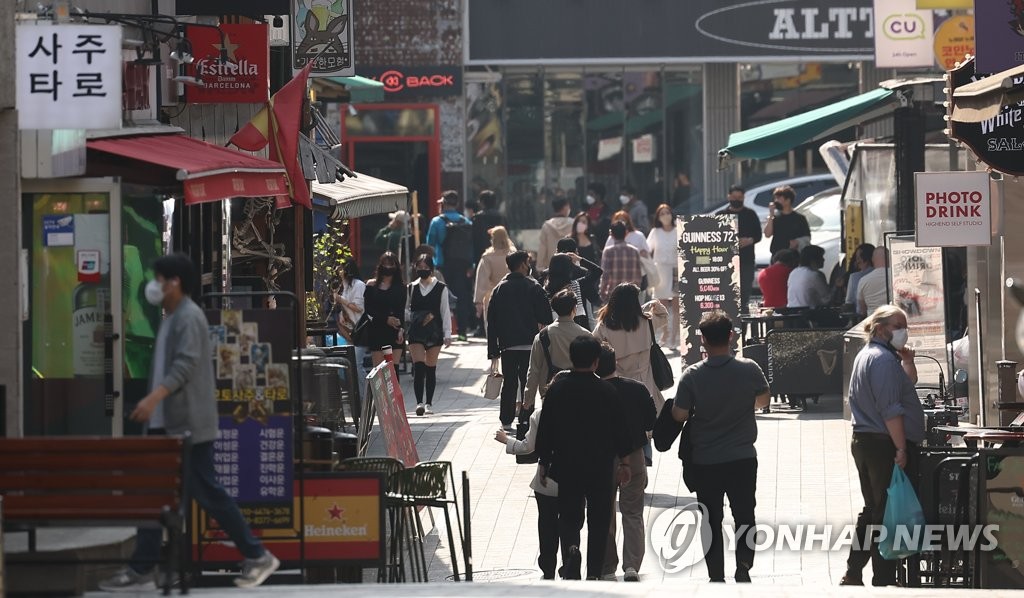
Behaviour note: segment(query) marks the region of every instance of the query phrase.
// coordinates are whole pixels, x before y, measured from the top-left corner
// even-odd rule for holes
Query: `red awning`
[[[278,163],[214,145],[182,135],[173,134],[94,139],[87,142],[88,149],[176,170],[176,179],[183,183],[186,204],[202,203],[236,197],[258,197],[275,196],[287,198],[288,194],[284,168]]]

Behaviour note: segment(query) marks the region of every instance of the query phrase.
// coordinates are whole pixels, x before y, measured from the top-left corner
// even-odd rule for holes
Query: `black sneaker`
[[[738,564],[735,574],[735,581],[738,583],[751,583],[751,578],[749,572],[749,567],[743,564]]]
[[[578,546],[574,545],[569,548],[568,556],[562,568],[562,578],[568,580],[581,580],[582,555]]]

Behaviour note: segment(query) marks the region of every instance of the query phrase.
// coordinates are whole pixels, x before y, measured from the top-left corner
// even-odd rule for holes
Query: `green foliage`
[[[331,294],[330,284],[335,281],[338,269],[353,258],[349,243],[349,220],[342,221],[330,221],[324,232],[314,236],[313,245],[313,264],[314,290],[312,296],[307,301],[307,320],[313,322],[321,322],[325,320],[327,314],[323,313],[324,306],[328,304]]]

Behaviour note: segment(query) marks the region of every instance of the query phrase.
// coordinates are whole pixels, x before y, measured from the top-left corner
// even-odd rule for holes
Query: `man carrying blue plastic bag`
[[[864,331],[869,337],[869,342],[856,356],[850,383],[850,403],[853,428],[852,453],[859,475],[861,489],[865,505],[857,520],[857,536],[851,551],[841,585],[863,585],[863,569],[870,560],[872,564],[872,586],[896,585],[899,560],[886,560],[879,551],[879,533],[873,533],[868,539],[869,529],[881,532],[895,470],[903,470],[914,480],[918,447],[925,437],[924,411],[916,392],[917,371],[914,362],[914,352],[906,347],[908,336],[906,314],[899,307],[884,305],[875,310],[864,322]],[[909,503],[908,490],[913,494],[909,481],[897,475],[893,511]],[[891,558],[892,532],[897,524],[912,524],[912,519],[890,514],[889,523],[895,527],[887,533],[886,552]]]

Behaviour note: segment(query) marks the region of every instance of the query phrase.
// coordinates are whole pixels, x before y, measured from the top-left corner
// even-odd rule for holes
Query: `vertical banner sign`
[[[215,444],[214,460],[218,480],[238,503],[247,520],[257,529],[291,529],[293,521],[294,422],[291,403],[291,351],[290,332],[294,320],[291,310],[208,310],[210,341],[216,381],[220,434]]]
[[[315,64],[311,72],[310,77],[334,77],[355,75],[354,61],[352,0],[292,0],[292,9],[293,71],[296,73],[304,68],[311,60],[315,60]]]
[[[976,0],[974,14],[977,33],[976,48],[977,52],[976,63],[977,71],[981,73],[996,73],[1016,67],[1024,63],[1024,2],[1017,0]]]
[[[965,60],[966,55],[974,55],[976,46],[975,35],[975,23],[973,15],[957,15],[946,19],[936,30],[934,42],[934,53],[937,64],[944,71],[950,71],[956,67],[956,63]]]
[[[702,349],[698,325],[704,313],[714,310],[722,310],[738,324],[740,304],[739,271],[740,267],[737,228],[737,218],[726,215],[697,215],[678,219],[677,228],[679,235],[679,260],[681,308],[682,346],[684,365],[694,364],[702,360]]]
[[[916,233],[917,245],[921,247],[950,247],[987,246],[991,244],[990,176],[984,172],[933,172],[929,173],[915,173],[915,185],[917,221]]]
[[[19,129],[113,129],[121,127],[122,92],[121,25],[38,25],[18,23],[16,35],[16,92]]]
[[[189,103],[262,103],[267,101],[269,96],[269,49],[268,26],[264,24],[222,24],[217,28],[193,26],[186,26],[186,35],[193,49],[195,61],[187,67],[187,74],[203,82],[204,87],[186,86],[186,98]]]
[[[878,68],[926,67],[934,64],[933,43],[933,15],[931,10],[917,10],[915,0],[874,0],[875,46],[875,63]]]
[[[848,267],[852,261],[856,250],[864,241],[863,201],[859,200],[848,200],[845,206],[843,224],[844,228],[843,233],[845,258],[844,267]]]
[[[893,302],[907,313],[909,336],[908,346],[920,354],[930,356],[942,363],[946,363],[945,308],[944,297],[942,249],[938,247],[918,247],[911,237],[895,237],[890,240],[890,271]]]
[[[419,460],[417,451],[406,415],[403,393],[393,364],[385,361],[373,369],[368,376],[372,396],[380,424],[380,431],[384,438],[388,456],[400,460],[408,467],[415,465]]]

